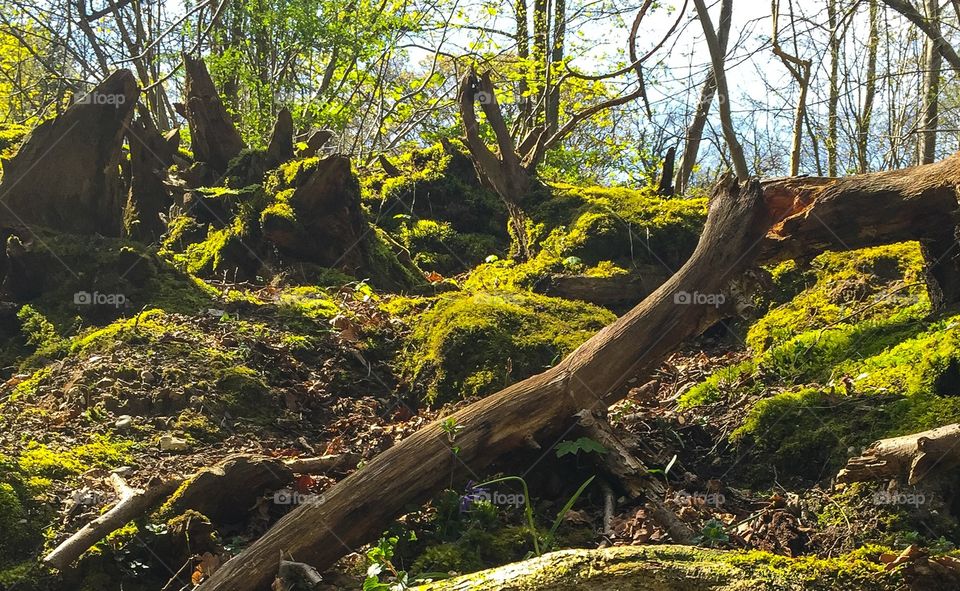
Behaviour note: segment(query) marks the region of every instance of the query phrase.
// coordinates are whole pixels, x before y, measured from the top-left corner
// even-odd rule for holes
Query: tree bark
[[[690,259],[673,277],[630,312],[594,336],[554,368],[509,387],[448,417],[457,425],[456,454],[439,420],[397,444],[324,494],[324,503],[301,505],[201,586],[202,591],[250,591],[265,586],[277,569],[281,551],[322,569],[381,531],[384,524],[412,503],[420,503],[449,481],[451,463],[479,471],[504,454],[539,441],[550,448],[582,409],[604,408],[622,396],[618,388],[629,377],[651,371],[681,342],[710,326],[722,313],[716,306],[697,303],[685,304],[684,293],[718,293],[753,262],[755,247],[770,223],[758,183],[741,185],[728,179],[715,191],[701,241]]]
[[[828,0],[827,5],[829,27],[830,31],[829,50],[830,61],[827,134],[826,142],[827,152],[827,176],[834,177],[838,175],[838,135],[837,126],[838,120],[839,86],[840,41],[837,8],[837,0]]]
[[[289,110],[284,107],[278,112],[277,119],[271,133],[271,138],[266,152],[267,166],[272,168],[294,158],[294,147],[293,143],[294,135],[294,126],[292,116]]]
[[[686,131],[685,144],[677,176],[675,191],[682,195],[687,190],[690,178],[697,160],[704,130],[716,90],[716,79],[712,66],[702,88],[693,119]],[[725,55],[728,42],[729,32],[732,18],[732,0],[724,0],[721,7],[718,35],[718,41],[720,48]]]
[[[942,37],[936,40],[928,38],[925,44],[925,61],[923,91],[923,102],[918,129],[920,139],[918,159],[920,164],[929,164],[934,162],[936,155],[936,136],[938,124],[938,101],[941,63],[942,57],[939,46],[943,41]],[[934,23],[939,21],[940,15],[939,0],[926,0],[927,19]]]
[[[719,97],[719,108],[722,128],[724,137],[729,149],[734,172],[740,180],[750,178],[743,149],[736,136],[730,105],[730,99],[725,70],[725,53],[721,47],[706,6],[704,0],[694,0],[700,22],[710,51],[712,67]]]
[[[171,165],[175,150],[171,150],[171,143],[158,132],[150,120],[141,120],[130,123],[127,135],[129,145],[131,177],[124,220],[126,234],[135,239],[149,243],[158,240],[166,230],[166,225],[160,217],[160,213],[167,213],[172,202],[172,197],[165,181],[167,177],[167,168]]]
[[[186,72],[185,108],[191,134],[191,141],[195,160],[206,164],[221,173],[225,171],[230,161],[244,149],[244,142],[229,116],[203,60],[183,55]]]
[[[139,93],[134,76],[128,70],[119,70],[110,76],[90,93],[71,106],[60,116],[40,124],[27,138],[15,156],[1,164],[4,172],[0,190],[0,198],[4,206],[0,210],[0,228],[30,231],[31,227],[38,226],[69,233],[120,236],[123,228],[123,210],[125,198],[122,193],[119,172],[123,136],[132,117]]]
[[[850,459],[845,468],[840,471],[837,477],[838,482],[877,481],[884,481],[892,479],[903,479],[912,486],[929,477],[941,474],[951,474],[960,464],[960,424],[953,424],[922,432],[898,437],[879,440],[873,443],[859,456]]]

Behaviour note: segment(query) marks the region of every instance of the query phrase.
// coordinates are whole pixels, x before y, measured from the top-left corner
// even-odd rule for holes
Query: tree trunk
[[[712,67],[703,85],[693,118],[686,132],[684,149],[675,185],[675,192],[681,195],[686,192],[692,172],[698,158],[699,148],[716,89],[716,79]],[[721,50],[726,54],[732,13],[732,0],[724,0],[721,6],[721,10],[718,34],[718,40]]]
[[[838,482],[877,481],[886,481],[892,479],[902,479],[912,486],[930,476],[950,474],[960,465],[960,424],[953,424],[918,433],[880,440],[873,443],[858,457],[851,458],[837,476]]]
[[[0,198],[5,206],[0,209],[0,228],[29,231],[31,227],[38,226],[69,233],[120,236],[122,232],[124,200],[121,188],[119,169],[123,139],[139,96],[135,78],[128,70],[118,70],[58,117],[44,122],[33,131],[13,158],[2,163],[4,173],[0,189]]]
[[[229,162],[243,150],[244,142],[229,116],[216,89],[203,60],[183,55],[186,72],[185,108],[191,134],[192,149],[196,161],[205,163],[219,172],[225,172]]]
[[[400,514],[410,504],[421,503],[450,481],[451,463],[479,471],[504,454],[526,446],[551,448],[582,409],[604,408],[622,396],[617,388],[630,376],[652,371],[679,343],[709,327],[722,313],[716,306],[687,302],[686,293],[719,293],[753,261],[753,249],[769,224],[758,183],[741,186],[726,180],[714,194],[702,239],[688,262],[672,278],[630,312],[594,336],[553,369],[515,384],[448,417],[459,427],[452,445],[439,420],[424,428],[382,454],[324,494],[324,502],[299,506],[241,554],[229,562],[200,588],[204,591],[250,591],[266,586],[276,572],[282,551],[322,569],[328,566],[351,549],[379,534],[386,522]]]
[[[938,124],[938,101],[941,63],[942,59],[938,44],[943,43],[942,38],[936,41],[928,38],[925,43],[925,60],[922,105],[918,130],[920,140],[918,159],[920,164],[929,164],[934,162],[936,155],[936,135]],[[927,19],[936,23],[940,17],[939,0],[926,0]]]
[[[750,178],[743,149],[736,136],[730,105],[730,99],[725,70],[725,53],[721,47],[706,6],[704,0],[694,0],[698,16],[702,26],[711,57],[712,68],[719,97],[719,109],[722,129],[724,137],[730,151],[730,156],[735,174],[742,179]]]
[[[837,128],[838,118],[840,42],[837,8],[837,0],[827,0],[828,21],[830,32],[829,51],[830,61],[827,132],[826,144],[827,148],[827,175],[835,178],[838,174],[838,133]]]
[[[871,0],[869,13],[870,29],[867,46],[868,53],[866,79],[863,105],[857,123],[856,153],[857,157],[857,171],[861,174],[869,171],[868,141],[876,90],[876,76],[877,54],[879,42],[879,12],[876,0]]]
[[[166,230],[166,226],[159,215],[168,211],[173,199],[165,182],[167,175],[167,169],[171,164],[175,151],[171,151],[172,144],[157,132],[151,121],[142,120],[130,123],[127,135],[130,152],[131,179],[124,219],[125,233],[134,239],[149,243],[158,240]]]

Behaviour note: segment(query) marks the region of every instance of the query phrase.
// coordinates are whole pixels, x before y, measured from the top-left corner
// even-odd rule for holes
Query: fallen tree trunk
[[[845,468],[838,473],[837,481],[844,483],[862,481],[883,481],[891,479],[904,479],[911,486],[932,475],[948,473],[960,465],[960,424],[952,424],[931,430],[898,437],[879,440],[873,443],[860,456],[849,459]]]
[[[457,425],[456,454],[440,421],[432,423],[385,452],[324,494],[324,502],[300,505],[242,553],[225,564],[201,589],[205,591],[250,591],[268,586],[277,570],[281,552],[323,570],[354,547],[378,535],[385,523],[413,503],[421,503],[449,481],[452,462],[478,472],[509,451],[542,444],[547,454],[580,410],[606,407],[621,395],[617,389],[628,377],[654,369],[681,342],[707,328],[721,316],[721,310],[712,304],[686,304],[674,297],[679,292],[718,293],[752,263],[758,243],[770,225],[758,183],[740,186],[735,180],[727,180],[714,192],[706,225],[700,243],[688,262],[669,280],[633,310],[597,334],[554,368],[511,386],[448,417]]]
[[[845,250],[918,239],[924,246],[926,256],[941,294],[932,294],[935,304],[960,300],[960,261],[957,257],[956,236],[958,197],[960,190],[960,152],[939,162],[900,170],[857,175],[845,178],[799,177],[763,181],[764,197],[773,218],[780,221],[772,227],[765,240],[758,261],[765,262],[810,258],[826,250]]]
[[[780,556],[669,545],[625,546],[591,549],[562,550],[524,561],[417,587],[417,591],[609,591],[739,591],[746,589],[861,589],[865,582],[864,572],[871,566],[860,558],[856,565],[839,561],[818,561],[814,572],[808,560],[793,560]],[[896,591],[904,589],[900,573],[879,571],[869,577],[870,589]],[[952,559],[944,562],[941,572],[950,572],[958,561]],[[915,591],[947,588],[930,585],[909,587]]]

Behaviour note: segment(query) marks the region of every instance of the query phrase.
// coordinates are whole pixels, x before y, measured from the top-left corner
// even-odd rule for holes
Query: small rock
[[[133,423],[133,418],[129,415],[122,415],[118,417],[115,423],[116,428],[121,429],[127,429],[131,427]]]
[[[95,385],[96,388],[105,389],[110,387],[114,384],[114,380],[108,377],[104,377],[98,381]]]
[[[150,370],[145,370],[141,372],[140,377],[141,381],[152,384],[156,381],[156,376]]]
[[[124,465],[126,466],[121,466],[110,471],[120,476],[127,476],[133,473],[134,471],[133,467]]]
[[[160,447],[161,451],[186,451],[189,447],[189,443],[184,439],[170,435],[165,435],[160,438]]]

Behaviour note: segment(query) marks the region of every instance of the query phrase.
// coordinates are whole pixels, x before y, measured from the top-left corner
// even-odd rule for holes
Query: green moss
[[[19,468],[26,476],[56,479],[62,479],[76,476],[92,468],[103,468],[112,469],[132,462],[131,450],[134,444],[130,441],[116,440],[106,435],[92,435],[88,442],[72,448],[56,448],[34,441],[30,443],[17,460]]]
[[[592,550],[564,550],[523,562],[417,587],[418,591],[443,591],[468,588],[480,591],[508,588],[520,591],[571,591],[584,588],[606,591],[635,588],[712,589],[719,591],[802,589],[813,591],[832,591],[836,589],[858,589],[864,591],[892,591],[904,587],[900,572],[886,570],[882,564],[866,560],[860,555],[851,554],[829,559],[810,557],[789,558],[759,551],[742,552],[701,549],[687,546],[652,545],[615,547]]]
[[[21,330],[26,337],[26,342],[34,347],[34,353],[21,363],[21,367],[34,367],[45,361],[55,359],[59,357],[66,352],[68,341],[61,336],[55,326],[41,313],[29,305],[24,305],[19,311],[17,316],[21,323]]]
[[[819,255],[811,265],[812,284],[787,303],[770,312],[751,327],[746,342],[756,351],[762,351],[812,328],[843,324],[854,324],[876,319],[892,323],[904,319],[919,318],[929,312],[930,305],[925,286],[923,256],[918,243],[902,243],[839,253],[829,252]],[[795,266],[782,266],[775,269],[774,280],[785,285],[797,281]]]
[[[540,372],[554,364],[597,331],[616,319],[612,313],[590,305],[528,293],[504,292],[461,293],[411,300],[398,299],[388,303],[388,309],[410,323],[411,329],[399,361],[401,372],[413,389],[430,402],[445,402],[467,396],[485,395],[512,382]]]
[[[310,286],[298,286],[281,291],[278,298],[278,305],[281,315],[307,318],[313,320],[323,320],[331,318],[339,313],[340,309],[336,301],[322,288]]]

